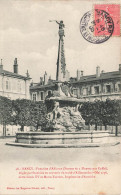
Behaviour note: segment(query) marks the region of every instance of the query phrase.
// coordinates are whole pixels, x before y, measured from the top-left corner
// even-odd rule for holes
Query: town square
[[[14,0],[6,1],[0,0],[1,10],[0,15],[3,19],[0,23],[0,121],[0,195],[21,195],[25,194],[30,195],[36,194],[49,195],[118,195],[121,191],[120,183],[121,175],[120,165],[121,159],[121,70],[120,35],[120,4],[108,2],[82,1],[40,1]]]

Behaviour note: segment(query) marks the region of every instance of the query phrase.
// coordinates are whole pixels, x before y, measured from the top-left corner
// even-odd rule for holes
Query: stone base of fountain
[[[17,133],[15,142],[11,143],[6,143],[7,145],[20,146],[24,147],[41,148],[67,148],[71,147],[75,148],[88,147],[97,147],[104,146],[115,145],[119,143],[117,142],[114,143],[110,142],[109,132],[105,131],[83,131],[81,132],[35,132]]]

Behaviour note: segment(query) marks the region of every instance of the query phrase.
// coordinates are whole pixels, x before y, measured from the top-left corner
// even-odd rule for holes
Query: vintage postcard
[[[0,195],[121,195],[121,96],[121,5],[119,0],[116,1],[108,0],[14,0],[0,0],[0,90]]]

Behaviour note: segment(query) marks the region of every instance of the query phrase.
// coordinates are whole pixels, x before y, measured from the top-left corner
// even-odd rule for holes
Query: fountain
[[[109,145],[109,132],[107,131],[96,131],[86,130],[85,122],[81,116],[78,110],[79,104],[78,100],[69,98],[66,98],[65,100],[61,97],[52,97],[47,100],[48,104],[54,105],[52,111],[48,112],[49,124],[48,128],[44,129],[44,131],[22,132],[16,133],[16,138],[15,142],[11,143],[6,143],[9,145],[20,146],[24,147],[45,148],[65,148],[72,147],[74,148],[79,147],[77,148],[84,147],[97,147],[107,145]],[[115,145],[117,143],[111,143],[112,145],[114,144]]]
[[[50,112],[49,110],[48,116],[49,120],[49,126],[45,128],[44,127],[44,131],[38,132],[22,132],[16,133],[16,139],[14,143],[6,143],[9,145],[28,147],[41,147],[39,148],[49,147],[97,147],[105,145],[109,143],[109,132],[107,131],[92,131],[86,130],[85,122],[81,116],[78,110],[79,107],[81,103],[81,99],[79,99],[75,98],[71,90],[71,86],[69,84],[69,79],[68,72],[66,69],[65,57],[64,48],[64,30],[65,24],[64,26],[63,21],[57,22],[59,21],[55,21],[59,26],[59,42],[58,49],[57,68],[55,86],[56,84],[57,88],[55,91],[56,94],[60,94],[57,96],[51,97],[46,100],[46,103],[52,105],[53,103],[53,107]]]

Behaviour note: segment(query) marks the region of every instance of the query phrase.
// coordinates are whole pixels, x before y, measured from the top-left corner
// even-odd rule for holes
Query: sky
[[[121,64],[121,38],[117,36],[116,37],[112,37],[107,41],[103,43],[99,44],[94,44],[90,43],[83,38],[80,32],[80,21],[84,14],[92,9],[95,2],[94,0],[87,1],[57,1],[25,0],[0,0],[0,59],[3,59],[3,63],[4,69],[9,71],[13,71],[13,67],[14,59],[17,58],[19,67],[19,74],[25,75],[27,68],[33,81],[34,82],[38,82],[43,75],[46,70],[51,78],[55,79],[56,75],[56,68],[58,44],[58,25],[54,22],[49,22],[49,20],[63,20],[65,25],[65,36],[64,41],[66,62],[67,68],[70,73],[70,76],[75,77],[77,69],[84,71],[84,75],[95,74],[96,70],[96,66],[100,66],[101,70],[105,70],[106,72],[118,70],[119,64]],[[101,3],[105,1],[101,0],[96,2],[96,4]],[[117,0],[115,3],[119,3]]]

